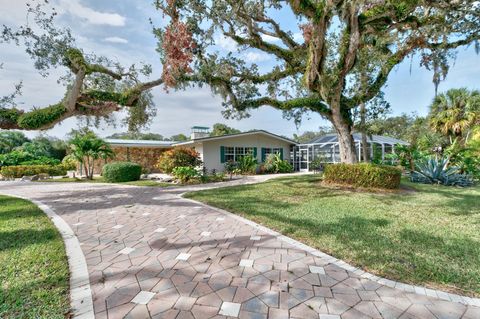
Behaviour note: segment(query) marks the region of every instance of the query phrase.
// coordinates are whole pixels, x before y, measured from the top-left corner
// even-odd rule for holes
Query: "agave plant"
[[[473,179],[468,175],[459,173],[459,168],[455,166],[449,166],[449,158],[440,158],[431,157],[415,162],[415,171],[411,175],[411,182],[430,184],[441,184],[447,186],[469,186],[473,185]]]

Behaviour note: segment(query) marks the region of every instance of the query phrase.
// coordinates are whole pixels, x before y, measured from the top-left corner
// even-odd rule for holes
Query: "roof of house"
[[[373,141],[373,143],[384,144],[395,145],[397,144],[408,145],[409,143],[405,141],[391,137],[386,136],[372,135],[367,135],[367,142],[370,143]],[[338,138],[337,134],[333,133],[331,134],[327,134],[314,139],[305,144],[311,144],[338,143]],[[353,138],[355,142],[361,142],[361,133],[353,133]]]
[[[192,140],[181,142],[174,144],[175,145],[185,145],[192,144],[197,142],[201,142],[217,140],[225,139],[234,137],[251,135],[260,134],[272,137],[293,144],[298,144],[298,143],[292,140],[282,136],[275,134],[269,132],[264,130],[253,130],[251,131],[238,133],[222,135],[222,136],[207,137],[199,138]]]
[[[105,141],[109,144],[113,146],[134,147],[143,147],[164,148],[168,148],[174,146],[172,145],[178,142],[174,141],[170,141],[148,140],[135,140],[113,139],[105,139]]]

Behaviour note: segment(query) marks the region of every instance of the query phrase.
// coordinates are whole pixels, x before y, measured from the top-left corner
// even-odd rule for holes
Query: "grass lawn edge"
[[[256,216],[245,213],[240,209],[233,208],[215,201],[201,196],[195,196],[206,191],[201,190],[186,192],[180,195],[184,198],[218,211],[233,217],[238,218],[247,223],[273,232],[278,236],[286,238],[287,242],[294,241],[303,249],[316,251],[318,253],[339,261],[339,265],[343,265],[342,268],[359,273],[365,273],[366,278],[372,279],[384,285],[401,289],[405,291],[416,292],[422,294],[433,294],[441,299],[453,301],[473,305],[480,307],[480,299],[478,295],[464,294],[460,290],[452,289],[445,285],[432,285],[429,283],[417,283],[395,278],[389,279],[388,275],[381,277],[382,275],[366,266],[359,265],[354,261],[339,259],[335,257],[335,253],[321,247],[315,248],[317,245],[312,245],[294,234],[283,234],[281,230],[270,224],[258,219]],[[366,189],[361,191],[348,189],[338,185],[322,185],[322,186],[342,191],[356,193],[370,193],[380,195],[389,195],[389,193],[415,193],[420,191],[407,182],[404,189],[401,189],[396,192],[377,192]],[[236,186],[237,188],[253,186],[256,184]],[[402,179],[402,183],[405,183],[405,179]],[[426,185],[420,184],[420,188]],[[346,263],[351,262],[354,266]],[[215,190],[221,190],[220,188]]]

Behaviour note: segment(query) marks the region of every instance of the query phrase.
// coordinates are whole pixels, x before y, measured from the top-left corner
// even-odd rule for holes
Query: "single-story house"
[[[268,154],[273,153],[279,154],[281,158],[290,162],[296,171],[310,171],[310,163],[320,155],[324,161],[332,163],[339,162],[339,150],[337,134],[327,134],[304,144],[299,144],[288,138],[262,130],[254,130],[247,132],[211,137],[208,127],[193,126],[190,140],[182,142],[174,141],[134,140],[106,139],[112,148],[116,155],[114,160],[121,161],[130,161],[138,163],[148,172],[157,172],[155,165],[162,152],[177,147],[193,148],[198,152],[205,168],[209,171],[215,170],[219,172],[224,170],[225,163],[229,161],[236,161],[246,154],[252,154],[260,164],[265,161]],[[394,146],[398,144],[407,145],[407,142],[390,137],[373,135],[368,137],[366,146],[372,156],[375,149],[381,150],[383,159],[387,153],[394,153]],[[360,159],[362,146],[360,133],[354,133],[353,136],[357,151]],[[100,172],[105,160],[96,168],[96,172]]]
[[[232,160],[236,161],[242,156],[246,154],[251,154],[255,157],[259,163],[263,162],[268,154],[273,153],[279,154],[281,158],[292,162],[291,153],[296,142],[287,138],[262,130],[253,130],[248,132],[212,137],[209,136],[209,128],[196,126],[193,127],[190,140],[182,142],[170,141],[132,140],[106,139],[106,141],[112,148],[116,155],[114,160],[119,161],[130,161],[138,163],[147,171],[156,172],[155,165],[160,155],[166,150],[178,147],[193,148],[198,152],[205,168],[209,171],[215,170],[219,172],[224,170],[225,163]],[[95,170],[99,172],[101,168],[106,161]]]

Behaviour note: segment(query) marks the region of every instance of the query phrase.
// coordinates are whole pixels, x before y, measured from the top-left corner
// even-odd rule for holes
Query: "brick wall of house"
[[[101,160],[97,161],[95,169],[95,173],[97,174],[101,173],[102,168],[106,163],[114,161],[129,161],[134,162],[140,164],[143,168],[148,170],[151,172],[158,172],[158,170],[154,167],[159,157],[164,151],[168,150],[168,148],[158,148],[136,147],[123,147],[113,146],[111,147],[115,154],[115,158],[107,161]]]

